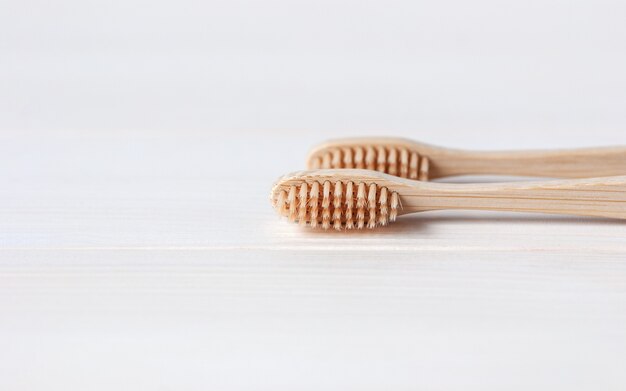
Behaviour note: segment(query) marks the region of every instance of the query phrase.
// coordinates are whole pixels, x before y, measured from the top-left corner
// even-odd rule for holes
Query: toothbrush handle
[[[475,184],[416,183],[409,192],[402,192],[401,199],[403,206],[402,214],[420,211],[450,209],[507,211],[559,214],[566,214],[626,219],[626,176],[587,179],[563,180],[536,182],[515,182],[509,183]]]
[[[436,155],[431,168],[431,178],[456,175],[479,174],[498,174],[502,175],[571,178],[599,177],[621,175],[626,175],[626,147],[602,147],[594,148],[547,151],[518,151],[486,152],[455,150],[454,152],[445,150],[433,151]]]

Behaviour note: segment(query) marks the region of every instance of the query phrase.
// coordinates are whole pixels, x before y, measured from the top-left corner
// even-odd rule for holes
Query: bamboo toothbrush
[[[332,226],[335,230],[383,226],[395,220],[397,216],[417,212],[448,209],[485,210],[566,214],[626,219],[626,176],[598,178],[486,184],[457,184],[416,181],[369,170],[351,169],[331,169],[294,172],[279,179],[272,188],[270,197],[273,205],[280,214],[303,225],[328,229]]]
[[[326,169],[357,168],[374,170],[405,178],[424,180],[452,176],[474,174],[495,174],[504,175],[567,178],[600,177],[618,175],[626,175],[626,147],[613,147],[544,151],[492,151],[482,152],[443,148],[400,138],[353,138],[328,141],[314,148],[308,156],[307,165],[308,169]]]

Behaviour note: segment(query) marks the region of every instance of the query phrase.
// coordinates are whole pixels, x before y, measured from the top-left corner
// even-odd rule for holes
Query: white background
[[[435,212],[401,220],[388,229],[365,233],[324,233],[305,231],[276,218],[266,198],[272,181],[281,174],[302,168],[308,147],[326,138],[368,134],[403,136],[444,146],[483,149],[544,148],[626,144],[626,3],[619,1],[148,1],[0,0],[0,389],[174,390],[565,389],[625,389],[626,376],[626,225],[611,220],[472,212]]]
[[[246,1],[147,1],[133,0],[93,1],[3,1],[0,6],[0,108],[2,129],[97,129],[200,130],[207,133],[234,130],[314,132],[328,129],[338,132],[426,132],[450,132],[461,146],[471,140],[508,144],[529,143],[523,132],[540,129],[566,144],[570,134],[586,134],[585,144],[618,142],[626,117],[625,3],[620,1]]]

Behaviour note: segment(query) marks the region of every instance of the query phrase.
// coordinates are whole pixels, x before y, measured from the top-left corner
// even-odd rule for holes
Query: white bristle
[[[346,201],[346,206],[351,207],[353,207],[354,203],[354,183],[349,181],[346,185],[346,193],[345,197]]]
[[[355,145],[342,147],[331,147],[318,153],[315,157],[311,158],[310,167],[313,169],[323,168],[324,169],[351,169],[353,168],[374,170],[406,178],[417,180],[429,180],[429,163],[427,157],[421,157],[417,152],[400,145],[396,146],[392,145],[366,145],[356,146]]]
[[[327,209],[330,205],[330,188],[331,184],[329,181],[325,181],[323,185],[323,196],[322,207]]]
[[[343,195],[343,186],[341,182],[337,181],[334,186],[333,203],[333,207],[336,208],[341,208]]]
[[[341,154],[341,150],[337,149],[332,152],[332,167],[337,169],[342,168]]]
[[[357,196],[357,229],[363,229],[365,222],[365,217],[366,195],[366,184],[362,182],[358,185]]]
[[[311,184],[311,189],[309,195],[310,220],[311,227],[316,227],[318,222],[318,212],[319,186],[319,182],[316,181]]]
[[[394,221],[396,220],[398,212],[399,204],[399,197],[397,192],[392,192],[391,196],[390,209],[389,220],[393,222]]]
[[[292,185],[290,188],[287,199],[289,206],[289,220],[293,222],[294,221],[296,220],[297,214],[297,202],[296,197],[297,189],[295,185]]]
[[[365,206],[366,200],[366,184],[362,182],[358,184],[357,193],[357,201],[356,205],[358,209]]]
[[[395,220],[401,208],[401,201],[397,192],[390,191],[387,187],[380,187],[374,183],[361,182],[357,184],[351,181],[342,182],[338,181],[332,183],[327,180],[322,182],[318,181],[301,182],[295,185],[285,185],[275,191],[272,203],[282,216],[286,216],[291,221],[297,221],[302,225],[309,225],[314,228],[320,226],[324,229],[332,228],[336,230],[359,228],[373,228],[386,225],[391,221]]]
[[[330,152],[327,152],[323,155],[322,160],[322,168],[326,169],[330,169],[331,167],[332,160],[332,156]]]
[[[379,206],[380,210],[379,215],[379,223],[383,226],[387,225],[388,219],[388,191],[386,187],[382,187],[380,191],[379,202]]]
[[[306,225],[307,221],[307,209],[308,189],[308,185],[305,181],[300,188],[298,199],[299,197],[299,207],[298,220],[300,225]]]
[[[353,157],[353,153],[352,149],[348,148],[345,148],[343,152],[343,160],[344,168],[354,168]]]
[[[372,209],[376,207],[376,197],[377,189],[376,184],[372,183],[369,187],[368,194],[368,206],[371,210]]]
[[[333,199],[333,228],[336,230],[341,230],[342,222],[342,211],[343,185],[339,180],[333,185],[335,186],[334,190]]]
[[[391,175],[397,175],[397,151],[395,148],[391,148],[388,155],[388,173]]]
[[[346,221],[346,228],[351,230],[354,226],[353,216],[354,194],[354,186],[353,182],[348,182],[346,185],[345,203],[346,207],[345,217]]]
[[[330,201],[331,195],[331,184],[329,181],[325,181],[323,185],[322,211],[322,227],[327,230],[330,226],[331,214],[330,207],[331,199]]]
[[[368,208],[369,206],[368,214],[369,212],[368,228],[374,228],[376,225],[376,202],[377,186],[373,183],[369,185],[368,198]]]
[[[373,147],[372,146],[368,146],[366,150],[365,163],[366,170],[367,169],[373,170],[375,169],[376,161],[376,153]]]
[[[322,163],[322,159],[320,157],[316,157],[312,159],[311,164],[311,169],[317,169],[321,168]]]
[[[284,216],[287,212],[286,207],[286,202],[287,194],[285,190],[281,190],[278,195],[275,206],[278,208],[279,214]]]
[[[377,165],[376,170],[382,172],[386,172],[386,151],[384,147],[380,146],[378,148]]]
[[[422,157],[420,164],[419,171],[419,180],[424,181],[428,181],[429,179],[429,159],[426,157]]]
[[[376,214],[374,213],[369,215],[367,227],[370,229],[372,229],[376,227],[377,223],[376,218]]]
[[[360,209],[358,210],[357,211],[357,220],[356,225],[357,229],[363,229],[365,225],[365,213],[364,209]]]
[[[338,231],[340,231],[342,228],[341,217],[337,218],[336,217],[333,221],[333,228]]]
[[[409,168],[409,178],[412,179],[418,179],[419,160],[419,156],[417,153],[413,152],[410,157]]]
[[[408,178],[409,166],[409,153],[407,149],[403,148],[400,151],[400,176],[404,178]]]
[[[357,146],[354,150],[354,159],[355,167],[359,169],[363,169],[364,167],[364,153],[362,148]]]

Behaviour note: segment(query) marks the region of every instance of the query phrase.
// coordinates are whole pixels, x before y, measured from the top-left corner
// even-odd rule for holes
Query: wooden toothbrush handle
[[[455,150],[454,152],[442,150],[432,152],[438,156],[433,156],[431,167],[431,178],[456,175],[481,174],[494,174],[520,176],[528,176],[562,178],[582,178],[626,175],[626,147],[602,147],[594,148],[548,151],[532,151],[486,152]]]
[[[410,191],[400,191],[403,207],[401,214],[421,211],[447,209],[486,210],[566,214],[626,219],[626,176],[588,179],[566,180],[555,180],[539,182],[523,182],[479,184],[416,183]]]

